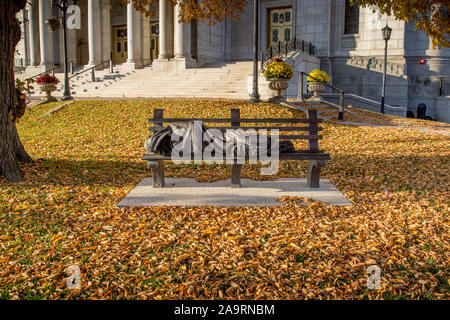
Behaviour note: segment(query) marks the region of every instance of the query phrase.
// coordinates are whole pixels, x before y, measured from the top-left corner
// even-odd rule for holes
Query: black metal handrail
[[[69,79],[73,79],[71,78],[76,77],[88,71],[91,71],[91,80],[92,82],[96,82],[95,73],[95,68],[99,66],[103,66],[104,64],[109,63],[110,68],[110,72],[113,72],[113,69],[112,60],[110,59],[97,64],[92,66],[77,73],[69,77]]]
[[[27,89],[29,92],[29,85],[30,81],[37,77],[42,76],[40,75],[46,74],[50,72],[52,72],[52,76],[56,75],[55,74],[55,70],[59,68],[60,67],[55,67],[53,68],[48,70],[32,76],[24,80],[27,84]]]
[[[271,45],[268,49],[262,52],[261,67],[263,69],[266,62],[271,59],[278,56],[287,56],[289,52],[297,51],[307,53],[310,55],[315,55],[315,47],[312,43],[301,40],[294,37],[292,40],[284,42],[280,41]]]
[[[15,58],[14,61],[14,67],[19,67],[23,68],[29,65],[29,59],[27,58]]]
[[[306,76],[311,78],[324,85],[339,92],[340,94],[339,112],[338,117],[339,120],[344,120],[344,113],[345,109],[344,104],[345,94],[344,90],[341,89],[320,80],[316,78],[305,72],[300,72],[298,94],[298,98],[303,101],[303,90],[304,78],[305,74]]]

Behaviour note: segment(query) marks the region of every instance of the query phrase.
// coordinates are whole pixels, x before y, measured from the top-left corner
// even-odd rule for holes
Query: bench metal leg
[[[240,188],[241,186],[241,174],[242,164],[233,164],[231,168],[231,187],[234,188]]]
[[[320,174],[321,168],[325,167],[325,161],[321,160],[309,160],[308,163],[307,184],[309,188],[319,188],[320,186]]]
[[[153,188],[164,188],[165,186],[164,171],[164,162],[163,160],[159,160],[157,161],[148,161],[148,167],[152,170],[152,174],[153,184],[152,183]]]

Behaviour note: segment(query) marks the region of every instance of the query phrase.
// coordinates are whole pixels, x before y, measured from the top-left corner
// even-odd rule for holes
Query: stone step
[[[141,82],[135,82],[127,81],[121,84],[114,84],[115,86],[119,86],[123,88],[131,89],[135,87],[143,87],[147,88],[152,87],[168,86],[183,87],[193,87],[216,86],[233,86],[242,85],[243,81],[222,81],[218,82],[212,81],[206,81],[202,82],[196,81],[183,81],[163,82],[159,81],[157,82],[153,81]],[[104,84],[114,85],[109,83],[94,82],[93,83],[84,84],[84,86],[105,85]]]
[[[96,82],[90,82],[91,73],[87,72],[71,79],[71,93],[80,97],[115,97],[119,98],[126,97],[158,97],[188,97],[192,98],[209,97],[240,99],[248,99],[247,84],[247,77],[252,71],[252,64],[248,62],[237,62],[218,67],[208,66],[201,68],[167,72],[153,71],[151,67],[129,71],[125,67],[117,66],[114,74],[109,73],[109,69],[96,72]],[[64,86],[60,85],[54,96],[61,95]],[[64,79],[64,74],[56,74],[60,81]]]
[[[180,94],[182,93],[176,94],[172,93],[168,94],[163,93],[143,94],[135,94],[113,93],[107,96],[97,93],[91,93],[79,92],[75,91],[71,93],[76,98],[106,98],[104,99],[113,98],[218,98],[216,93],[208,93]],[[248,93],[244,94],[233,94],[229,93],[223,98],[240,99],[246,99],[249,97]],[[62,97],[62,92],[52,95],[58,97]],[[41,97],[46,95],[41,94],[39,95],[35,95],[36,98]]]

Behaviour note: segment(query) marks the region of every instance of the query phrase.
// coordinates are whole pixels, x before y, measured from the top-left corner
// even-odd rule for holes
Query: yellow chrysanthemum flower
[[[310,82],[317,82],[318,80],[326,83],[330,82],[331,79],[327,73],[323,71],[318,69],[314,69],[311,73],[310,71],[310,76],[307,77],[307,81]],[[314,78],[311,78],[312,77]]]
[[[283,62],[273,62],[266,67],[266,69],[263,74],[266,79],[289,79],[293,77],[294,73],[291,67],[287,63]]]

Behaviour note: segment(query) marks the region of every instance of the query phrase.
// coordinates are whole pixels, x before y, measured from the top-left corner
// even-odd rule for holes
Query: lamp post
[[[385,112],[385,89],[386,85],[387,67],[387,61],[388,41],[390,40],[392,29],[388,26],[387,22],[386,25],[382,30],[383,39],[385,40],[385,46],[384,67],[384,72],[383,77],[382,92],[381,105],[381,109],[380,111],[383,115]]]
[[[259,0],[254,0],[254,19],[253,42],[253,87],[252,92],[250,96],[250,102],[260,102],[260,95],[258,91],[258,40],[259,8]]]
[[[64,91],[62,99],[63,101],[74,100],[70,93],[70,88],[68,72],[69,72],[69,68],[67,48],[67,34],[66,15],[68,7],[67,4],[67,0],[53,0],[53,6],[58,8],[61,10],[62,14],[63,37],[64,51],[63,49],[64,55],[63,54],[64,62]],[[76,1],[73,2],[76,3]]]

